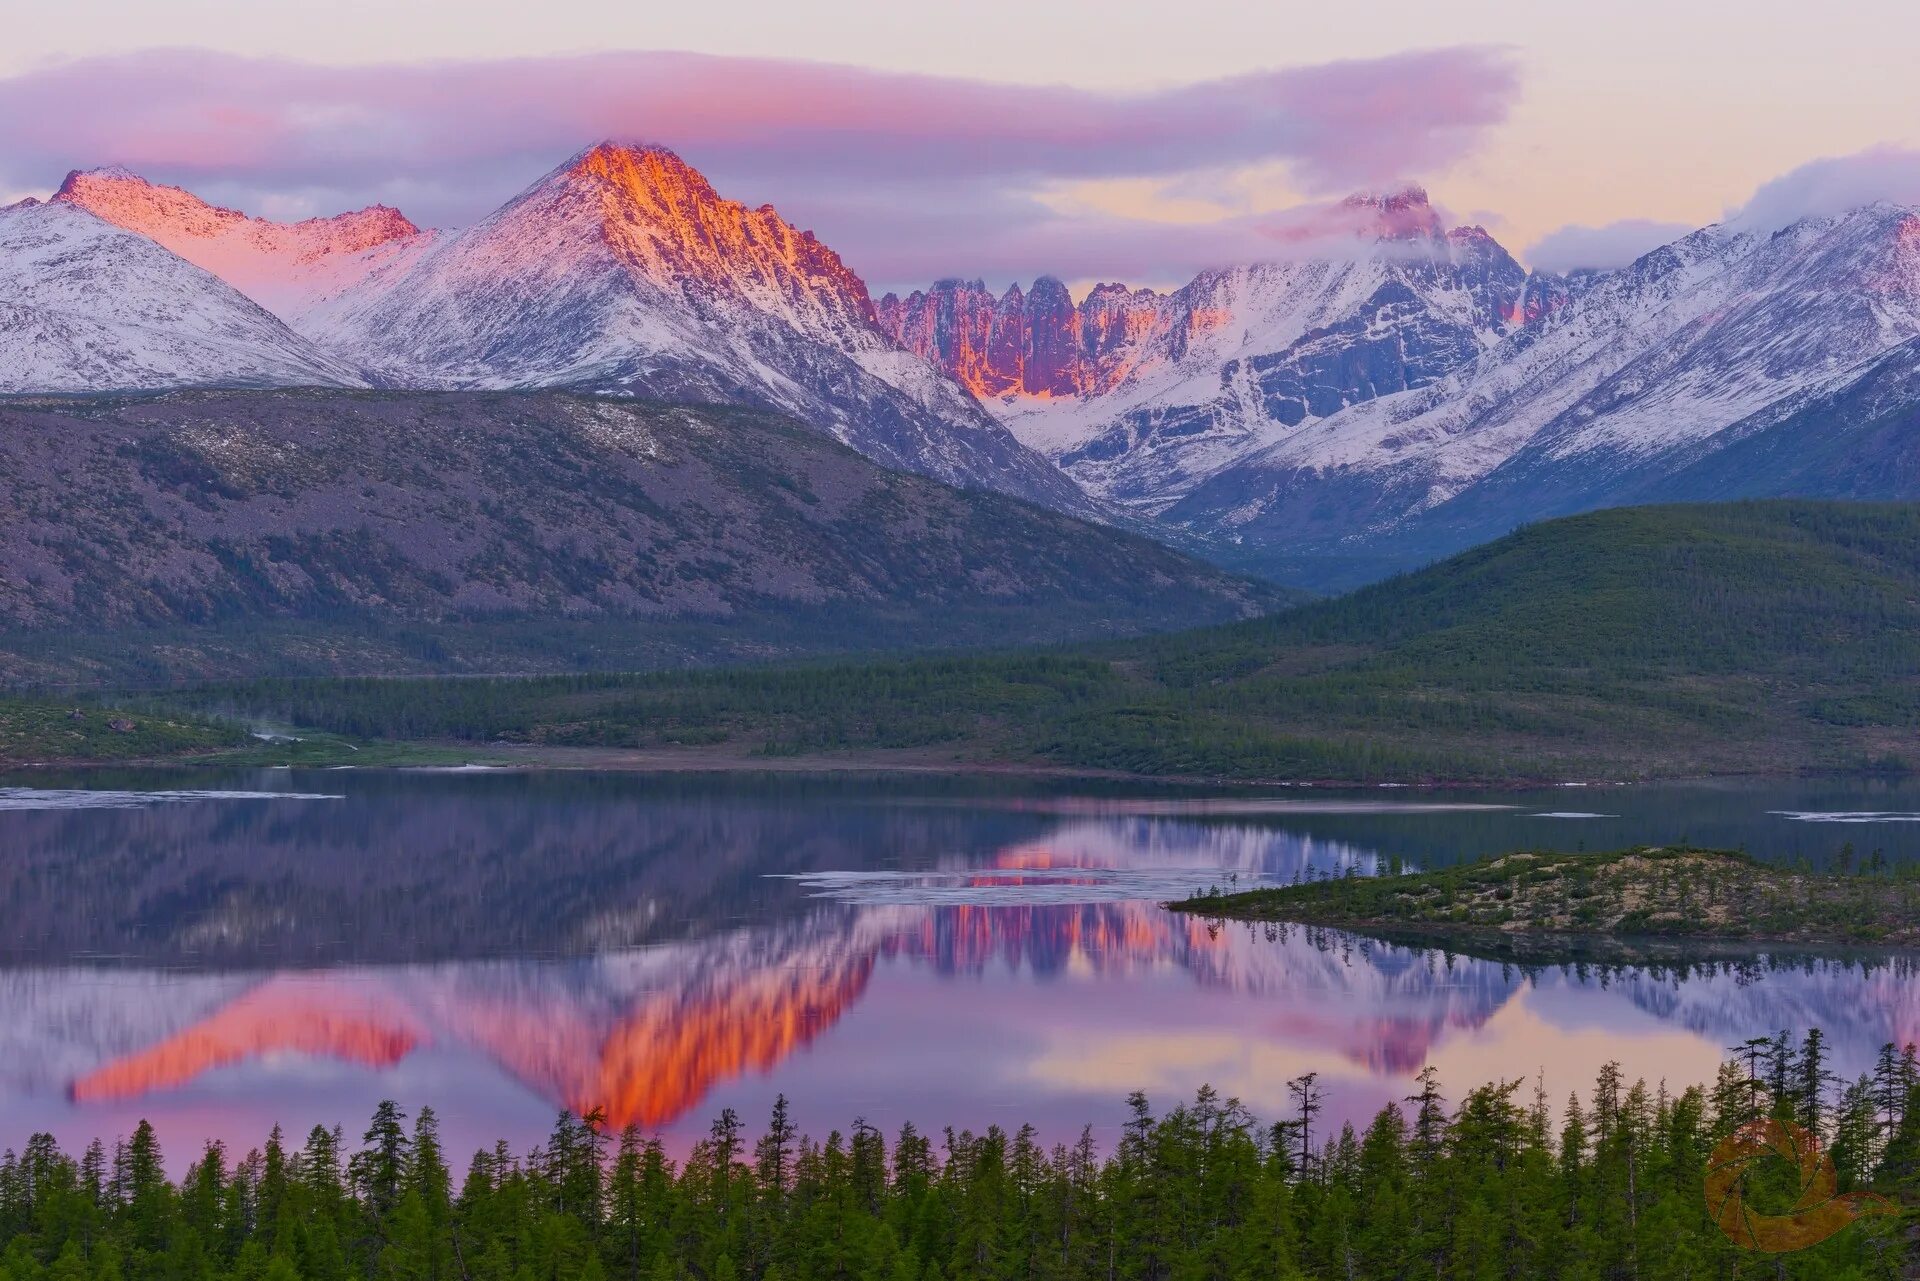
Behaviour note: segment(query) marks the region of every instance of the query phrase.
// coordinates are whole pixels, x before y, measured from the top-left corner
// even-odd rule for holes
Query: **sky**
[[[1201,267],[1269,252],[1341,195],[1421,182],[1452,221],[1479,223],[1534,266],[1611,266],[1690,228],[1729,217],[1775,223],[1837,199],[1920,198],[1920,78],[1911,74],[1920,7],[1891,0],[1811,6],[1803,0],[1614,0],[1602,7],[1543,0],[1363,0],[1313,6],[1224,0],[976,0],[956,6],[844,0],[667,4],[632,0],[327,0],[69,0],[11,9],[0,46],[0,200],[48,191],[68,169],[115,162],[257,214],[307,217],[382,199],[428,225],[470,222],[582,146],[607,136],[666,143],[747,204],[770,203],[833,246],[876,287],[907,287],[945,275],[981,276],[997,287],[1047,271],[1071,280],[1174,285]]]

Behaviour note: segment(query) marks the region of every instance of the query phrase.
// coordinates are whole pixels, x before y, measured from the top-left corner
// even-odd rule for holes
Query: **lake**
[[[1477,793],[1404,789],[1228,791],[1000,780],[411,771],[139,770],[0,778],[0,1145],[49,1129],[73,1149],[152,1119],[176,1168],[214,1137],[244,1152],[278,1122],[297,1135],[319,1122],[357,1134],[380,1098],[436,1108],[453,1152],[540,1140],[559,1109],[596,1107],[684,1148],[726,1106],[756,1127],[781,1092],[805,1129],[1035,1123],[1047,1138],[1112,1137],[1134,1088],[1164,1105],[1208,1082],[1271,1118],[1284,1108],[1287,1079],[1318,1071],[1333,1118],[1368,1115],[1432,1062],[1453,1094],[1495,1077],[1542,1077],[1552,1098],[1587,1089],[1600,1063],[1677,1084],[1709,1080],[1725,1048],[1751,1036],[1820,1024],[1847,1075],[1864,1070],[1882,1042],[1920,1040],[1920,1002],[1906,957],[1793,958],[1791,965],[1730,964],[1699,973],[1542,971],[1295,930],[1215,928],[1156,906],[1171,896],[1400,860],[1431,865],[1524,846],[1597,849],[1684,838],[1773,858],[1920,857],[1920,786],[1797,781]]]

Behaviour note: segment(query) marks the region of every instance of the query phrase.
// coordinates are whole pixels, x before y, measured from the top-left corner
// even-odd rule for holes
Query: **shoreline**
[[[314,759],[269,759],[255,749],[178,756],[0,762],[0,773],[127,768],[336,768],[438,771],[467,768],[475,772],[582,772],[680,774],[869,774],[1103,781],[1153,786],[1294,791],[1342,790],[1432,792],[1456,790],[1486,792],[1597,791],[1648,785],[1708,785],[1796,779],[1871,780],[1896,778],[1877,771],[1757,771],[1612,779],[1474,778],[1371,781],[1338,778],[1270,779],[1212,775],[1150,774],[1101,767],[959,758],[938,748],[873,749],[773,756],[721,745],[627,748],[508,743],[477,744],[455,740],[405,740],[393,742],[373,741]]]
[[[454,743],[406,742],[400,757],[359,762],[349,756],[312,761],[239,759],[237,754],[0,762],[0,774],[65,770],[271,768],[497,772],[501,773],[578,772],[682,774],[902,775],[1084,780],[1163,786],[1300,791],[1334,790],[1426,793],[1452,791],[1505,793],[1606,791],[1645,786],[1742,784],[1772,780],[1897,781],[1901,778],[1874,771],[1756,771],[1614,779],[1560,780],[1516,778],[1369,781],[1337,778],[1273,779],[1177,774],[1150,774],[1097,767],[1002,761],[921,759],[909,749],[896,754],[885,750],[794,756],[764,755],[734,751],[711,753],[705,748],[584,748],[536,745],[491,745],[464,755]],[[445,760],[405,759],[405,749],[446,754]]]

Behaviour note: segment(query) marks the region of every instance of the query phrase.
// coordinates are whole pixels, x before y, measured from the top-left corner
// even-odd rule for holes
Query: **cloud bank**
[[[194,50],[160,50],[71,62],[0,79],[0,188],[51,188],[68,169],[115,163],[255,213],[320,213],[385,200],[422,222],[456,226],[480,215],[582,146],[606,136],[671,145],[728,193],[752,203],[768,201],[842,250],[856,267],[884,280],[994,271],[1078,273],[1082,267],[1143,277],[1194,265],[1165,258],[1176,243],[1239,250],[1259,233],[1239,219],[1213,227],[1055,213],[1035,196],[1045,185],[1086,179],[1194,176],[1280,162],[1305,195],[1335,195],[1447,170],[1506,118],[1518,92],[1518,71],[1506,50],[1469,46],[1266,72],[1128,94],[893,73],[824,63],[657,52],[339,68]],[[1079,265],[1049,257],[1076,248]]]
[[[1523,256],[1528,265],[1536,269],[1562,273],[1580,269],[1606,270],[1626,265],[1653,249],[1668,244],[1695,229],[1688,224],[1644,219],[1625,219],[1600,226],[1568,225],[1547,234],[1529,248]]]
[[[1920,150],[1882,146],[1845,156],[1816,159],[1760,186],[1745,204],[1730,213],[1726,221],[1730,227],[1757,232],[1770,232],[1805,217],[1826,217],[1878,201],[1920,206]]]

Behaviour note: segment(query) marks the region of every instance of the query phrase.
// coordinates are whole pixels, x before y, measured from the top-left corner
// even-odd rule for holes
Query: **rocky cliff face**
[[[1206,272],[1170,295],[1103,284],[1082,301],[1068,330],[1075,358],[1071,392],[1001,396],[989,402],[1015,435],[1054,458],[1087,491],[1150,514],[1169,506],[1214,472],[1304,427],[1366,402],[1431,385],[1474,360],[1503,336],[1561,305],[1566,286],[1530,276],[1481,228],[1444,229],[1423,191],[1348,200],[1310,243],[1285,246],[1287,257]]]
[[[1095,394],[1114,381],[1122,362],[1116,357],[1153,327],[1162,298],[1151,291],[1102,284],[1077,307],[1063,282],[1042,276],[1026,292],[1016,283],[996,299],[981,281],[944,280],[904,298],[888,293],[877,306],[880,327],[901,346],[940,367],[984,400],[1071,397]]]

